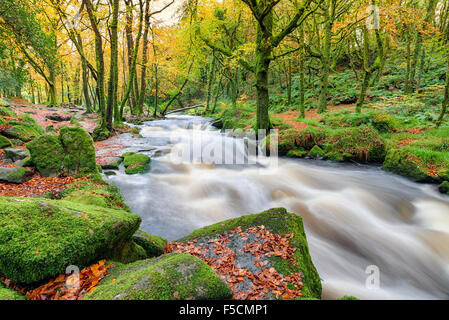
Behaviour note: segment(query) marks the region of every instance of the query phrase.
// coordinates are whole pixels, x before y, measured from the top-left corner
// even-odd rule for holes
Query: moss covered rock
[[[394,148],[388,151],[387,155],[383,164],[383,170],[388,171],[410,178],[415,181],[420,182],[432,182],[434,179],[428,175],[426,171],[423,167],[419,165],[419,159],[411,152],[405,148],[398,149]]]
[[[7,99],[3,98],[0,98],[0,107],[10,107],[10,103]]]
[[[77,265],[80,269],[99,259],[114,256],[116,248],[121,248],[123,244],[129,242],[132,236],[137,230],[141,221],[140,217],[123,210],[107,209],[103,207],[82,204],[64,200],[49,200],[25,198],[0,198],[0,273],[16,283],[31,283],[46,279],[60,273],[64,273],[67,266],[72,265]]]
[[[148,172],[150,168],[150,164],[151,160],[147,155],[132,153],[127,153],[121,156],[125,157],[124,158],[123,163],[126,169],[125,168],[125,173],[130,174],[142,174]]]
[[[148,258],[155,257],[163,254],[166,243],[167,245],[167,240],[161,237],[152,235],[139,230],[139,231],[135,233],[133,237],[133,241],[144,249],[146,253]]]
[[[308,127],[302,130],[294,129],[290,129],[279,132],[278,152],[280,156],[286,155],[291,150],[300,149],[304,150],[308,150],[312,149],[316,145],[321,145],[325,137],[325,133],[321,130],[312,127]]]
[[[101,126],[97,126],[93,131],[92,136],[94,141],[102,141],[107,139],[112,135],[110,131],[108,129]]]
[[[347,128],[339,130],[335,130],[327,137],[325,142],[326,148],[326,152],[338,152],[342,154],[350,154],[354,160],[365,163],[382,163],[386,154],[386,145],[385,143],[376,130],[369,126],[362,126],[357,128]]]
[[[309,152],[308,155],[313,158],[322,158],[325,154],[325,153],[319,146],[315,145]]]
[[[64,156],[64,151],[61,143],[59,140],[57,135],[52,133],[48,133],[41,136],[37,138],[31,142],[27,144],[27,147],[30,152],[31,156],[31,161],[35,166],[41,175],[41,176],[46,177],[57,176],[62,168],[62,164]]]
[[[449,194],[449,183],[448,181],[444,181],[444,182],[440,184],[438,188],[441,193],[445,193]]]
[[[5,148],[10,147],[12,146],[12,142],[7,138],[3,136],[0,135],[0,149],[1,149]]]
[[[83,298],[87,300],[188,300],[207,300],[230,299],[232,294],[229,288],[207,264],[199,259],[189,254],[170,253],[155,258],[140,261],[130,264],[117,266],[109,270],[110,274],[101,281],[99,286],[91,293]]]
[[[43,129],[41,132],[41,128],[32,124],[23,122],[23,123],[16,125],[12,126],[12,127],[5,130],[3,134],[8,137],[14,139],[19,139],[25,142],[26,142],[30,141],[44,133],[43,132]]]
[[[30,179],[33,175],[33,172],[24,168],[20,167],[0,167],[0,181],[19,184],[25,182]]]
[[[251,227],[255,227],[262,226],[273,234],[293,234],[293,238],[289,239],[290,245],[296,248],[294,255],[296,264],[278,257],[274,256],[267,258],[270,263],[280,274],[287,275],[294,273],[301,273],[303,285],[302,289],[303,298],[308,299],[312,298],[316,299],[320,299],[322,290],[320,278],[310,256],[306,236],[303,225],[302,218],[298,215],[292,213],[288,213],[284,208],[274,208],[258,214],[247,215],[242,217],[221,222],[196,230],[186,237],[176,241],[184,243],[191,241],[197,243],[205,243],[221,234],[225,234],[238,227],[245,230]],[[230,248],[235,251],[243,248]]]
[[[4,156],[14,162],[20,160],[26,159],[26,158],[30,157],[30,153],[29,150],[25,149],[15,148],[6,148],[4,151]]]
[[[64,149],[65,155],[63,162],[65,172],[70,175],[75,174],[80,174],[97,173],[96,159],[95,150],[92,138],[86,130],[80,127],[60,127],[59,134],[60,140]]]

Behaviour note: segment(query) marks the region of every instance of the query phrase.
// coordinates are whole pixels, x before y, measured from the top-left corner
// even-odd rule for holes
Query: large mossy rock
[[[4,156],[14,162],[18,161],[19,160],[23,160],[31,156],[29,150],[25,149],[15,148],[6,148],[4,151]]]
[[[110,269],[110,274],[101,281],[99,286],[83,299],[87,300],[197,300],[207,300],[230,299],[232,296],[231,290],[207,264],[198,258],[186,253],[170,253],[151,259],[139,261],[126,265],[120,265]]]
[[[11,117],[15,117],[17,115],[13,110],[8,107],[2,106],[0,106],[0,115],[2,116]]]
[[[296,129],[292,129],[284,130],[279,133],[278,150],[279,155],[282,156],[287,155],[289,151],[294,150],[308,150],[312,149],[316,145],[321,145],[325,138],[325,133],[321,130],[315,129],[317,128],[308,127],[300,130]],[[269,136],[267,141],[269,141]]]
[[[217,238],[217,236],[224,234],[229,235],[230,231],[239,227],[244,231],[251,227],[255,227],[264,226],[264,228],[274,234],[293,234],[293,238],[289,238],[289,242],[296,250],[293,256],[296,264],[291,261],[284,260],[280,257],[274,256],[267,258],[271,265],[277,272],[286,276],[296,273],[301,273],[303,285],[301,289],[303,295],[302,299],[320,299],[322,288],[319,275],[312,261],[309,251],[306,235],[304,230],[302,218],[298,215],[292,213],[288,213],[285,208],[274,208],[261,213],[243,216],[239,218],[232,219],[221,222],[196,230],[186,237],[176,241],[176,243],[185,243],[189,242],[200,243],[206,243]],[[239,241],[230,241],[229,248],[235,252],[239,250],[243,251],[242,243]],[[247,263],[246,258],[239,262],[242,264]],[[251,254],[246,252],[243,256]],[[252,267],[248,265],[248,270]]]
[[[430,182],[434,181],[434,178],[430,177],[423,167],[421,167],[418,160],[416,156],[408,150],[404,148],[398,149],[394,148],[389,150],[385,159],[382,169],[391,172],[410,178],[415,181],[420,182]]]
[[[11,141],[7,138],[3,136],[0,135],[0,149],[7,148],[7,147],[11,147],[12,145]]]
[[[48,133],[40,136],[31,142],[27,144],[27,147],[30,152],[31,156],[31,161],[35,166],[39,172],[43,177],[48,177],[57,176],[62,168],[62,166],[64,155],[64,151],[61,143],[57,135],[52,133]]]
[[[332,131],[332,132],[326,139],[325,143],[326,151],[330,153],[336,153],[349,155],[351,159],[364,163],[381,163],[384,161],[386,153],[386,144],[375,129],[369,126],[363,126],[355,128],[346,128]]]
[[[140,217],[127,211],[82,204],[66,200],[48,200],[25,198],[11,198],[1,197],[0,202],[0,273],[16,283],[31,283],[43,280],[64,272],[69,265],[77,265],[80,269],[101,258],[115,257],[117,249],[123,247],[137,230],[141,221]]]
[[[0,281],[0,301],[11,300],[26,300],[25,296],[22,295],[16,291],[12,289],[4,287],[3,284],[2,285]]]
[[[123,158],[121,157],[105,157],[107,158],[103,158],[102,161],[101,168],[104,169],[109,169],[116,170],[118,169],[120,164],[123,162]]]
[[[125,173],[130,174],[142,174],[148,172],[150,168],[150,164],[151,160],[147,155],[142,154],[138,154],[130,152],[131,153],[126,153],[122,156],[124,157],[123,163],[126,169],[125,168]]]
[[[2,133],[9,138],[16,139],[18,139],[24,142],[26,142],[30,141],[44,133],[42,128],[29,123],[27,123],[23,122],[23,123],[16,125],[15,125],[10,128],[7,129]]]
[[[24,168],[20,167],[0,167],[0,181],[19,184],[27,181],[33,176],[33,172]]]
[[[66,173],[71,175],[74,174],[81,174],[98,173],[97,169],[95,149],[92,138],[86,130],[80,127],[61,127],[59,131],[59,137],[65,152],[65,156],[63,162]]]
[[[145,251],[148,257],[155,257],[164,254],[164,249],[167,243],[167,240],[161,237],[152,235],[139,230],[134,235],[132,239],[137,244],[141,246]]]

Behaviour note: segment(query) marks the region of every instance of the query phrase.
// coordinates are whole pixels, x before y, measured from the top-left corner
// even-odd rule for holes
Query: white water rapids
[[[192,130],[203,133],[208,143],[220,143],[223,134],[209,126],[207,119],[177,115],[165,120],[148,122],[141,126],[142,138],[129,140],[130,148],[136,139],[137,151],[144,146],[147,154],[152,155],[152,168],[149,173],[141,175],[125,175],[122,169],[107,179],[119,187],[132,211],[142,217],[141,230],[172,240],[185,236],[197,228],[238,216],[259,212],[274,207],[283,207],[303,217],[311,256],[322,279],[323,289],[323,299],[333,299],[346,295],[352,295],[362,299],[449,299],[449,197],[439,194],[435,186],[415,183],[395,175],[384,172],[379,167],[339,164],[323,161],[280,159],[277,165],[267,163],[263,166],[216,166],[191,163],[175,164],[170,156],[174,149],[192,144]],[[368,266],[376,266],[379,271],[379,288],[365,284],[370,274],[366,272]],[[239,153],[244,149],[243,139],[234,139]]]

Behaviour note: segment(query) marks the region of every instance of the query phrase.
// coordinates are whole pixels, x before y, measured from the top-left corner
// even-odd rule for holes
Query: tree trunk
[[[118,24],[119,4],[119,0],[113,0],[112,5],[113,17],[110,25],[111,43],[110,71],[108,89],[108,95],[105,126],[111,132],[113,128],[112,123],[114,109],[116,112],[116,116],[118,115],[117,108],[117,98],[118,76]],[[121,122],[121,119],[114,119]]]
[[[446,53],[447,57],[447,63],[446,80],[444,98],[442,104],[441,112],[439,117],[437,121],[437,127],[438,127],[442,124],[444,117],[448,110],[449,100],[449,53]]]

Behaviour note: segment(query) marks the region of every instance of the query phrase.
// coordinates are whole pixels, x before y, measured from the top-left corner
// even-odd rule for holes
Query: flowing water
[[[149,173],[141,175],[126,175],[122,169],[108,179],[120,188],[131,209],[142,217],[142,230],[172,240],[185,236],[195,229],[223,220],[251,213],[257,213],[273,207],[283,207],[303,217],[311,255],[314,263],[322,279],[323,289],[323,299],[334,299],[348,294],[364,299],[449,299],[449,197],[439,194],[435,186],[415,183],[383,171],[378,167],[307,160],[279,159],[278,163],[269,160],[257,165],[212,165],[191,160],[181,163],[173,160],[173,154],[184,148],[192,146],[199,139],[208,144],[221,144],[224,135],[212,128],[208,119],[197,117],[174,115],[165,120],[148,122],[141,126],[142,139],[128,138],[127,142],[131,149],[145,153],[152,157],[152,168]],[[244,154],[244,140],[226,136],[225,141],[235,143],[233,149],[236,155]],[[379,286],[369,280],[376,276],[375,270],[379,271]]]

